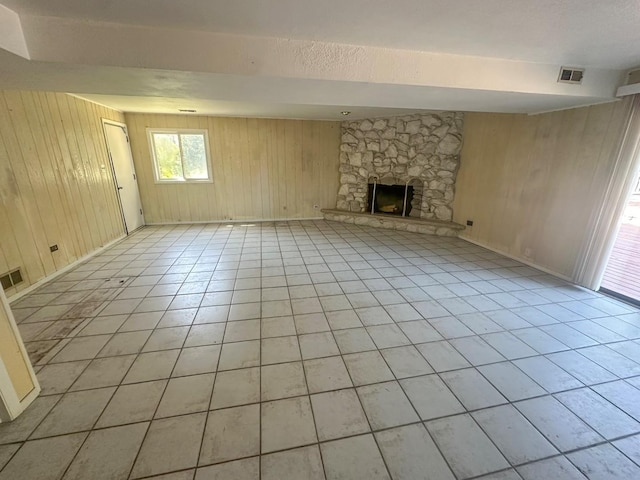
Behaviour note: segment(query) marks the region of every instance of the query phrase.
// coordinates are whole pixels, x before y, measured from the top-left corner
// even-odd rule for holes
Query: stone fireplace
[[[459,165],[459,156],[462,144],[463,112],[435,112],[434,113],[347,122],[343,122],[340,158],[340,188],[337,201],[337,209],[352,212],[368,212],[370,178],[379,178],[379,184],[413,185],[414,193],[410,217],[451,221],[454,195],[455,179]]]
[[[433,112],[413,115],[342,122],[341,130],[340,163],[340,186],[337,197],[336,210],[325,211],[325,218],[355,223],[444,235],[455,235],[465,227],[452,223],[456,175],[458,171],[462,144],[463,112]]]

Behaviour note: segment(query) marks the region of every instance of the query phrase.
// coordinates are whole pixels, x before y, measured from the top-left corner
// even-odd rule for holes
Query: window
[[[209,158],[208,139],[208,130],[162,129],[147,129],[153,163],[156,183],[212,182],[211,167]]]

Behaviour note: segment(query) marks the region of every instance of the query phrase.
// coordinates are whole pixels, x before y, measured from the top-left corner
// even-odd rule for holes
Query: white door
[[[121,124],[104,121],[104,127],[107,143],[115,177],[116,185],[127,234],[135,230],[144,224],[144,221],[138,187],[126,126]]]

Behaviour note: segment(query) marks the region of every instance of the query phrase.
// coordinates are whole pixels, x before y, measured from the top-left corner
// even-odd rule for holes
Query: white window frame
[[[146,130],[152,164],[154,175],[154,182],[157,184],[176,184],[199,183],[213,183],[213,175],[209,145],[209,137],[207,129],[194,129],[172,128],[147,128]],[[200,134],[204,137],[206,161],[208,179],[186,179],[182,180],[170,179],[161,179],[159,173],[155,150],[155,144],[153,136],[154,133],[170,133],[179,135],[186,134]],[[182,159],[182,148],[180,142],[178,143]]]

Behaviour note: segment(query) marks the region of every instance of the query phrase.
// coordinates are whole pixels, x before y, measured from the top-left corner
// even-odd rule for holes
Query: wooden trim
[[[491,246],[483,243],[464,236],[465,235],[461,235],[457,237],[468,242],[504,256],[513,260],[517,261],[535,269],[539,270],[543,272],[559,278],[568,282],[573,283],[573,280],[569,277],[547,268],[536,264],[528,260],[521,258],[509,253]]]
[[[146,223],[146,226],[180,225],[197,224],[222,224],[263,223],[281,221],[285,221],[289,222],[294,221],[310,221],[323,220],[323,216],[319,217],[293,218],[273,218],[267,219],[263,218],[231,220],[212,220],[196,221],[172,222]]]
[[[0,360],[0,420],[5,421],[9,421],[18,417],[40,393],[40,386],[30,361],[8,301],[4,293],[0,288],[0,307],[6,315],[9,326],[13,333],[19,349],[20,354],[23,358],[25,364],[33,387],[23,398],[19,398],[1,357]]]
[[[35,283],[9,297],[10,301],[13,302],[30,293],[40,287],[44,284],[66,273],[87,260],[93,257],[117,243],[126,237],[126,234],[122,234],[121,236],[96,249],[64,267],[41,279]]]
[[[113,187],[116,192],[117,200],[121,218],[123,231],[128,235],[129,233],[126,225],[126,221],[121,199],[119,194],[115,169],[107,135],[106,128],[107,125],[113,125],[124,129],[128,137],[128,133],[126,128],[126,124],[110,120],[105,118],[101,118],[102,124],[102,133],[103,131],[105,145],[107,150],[110,164],[113,183]]]

